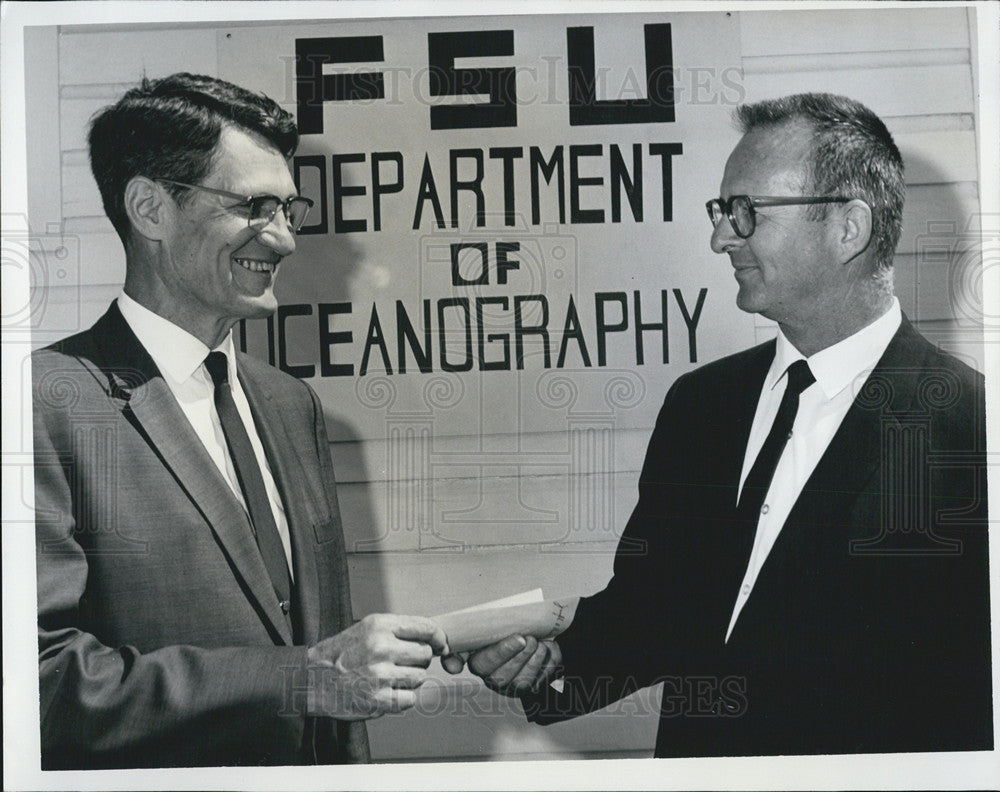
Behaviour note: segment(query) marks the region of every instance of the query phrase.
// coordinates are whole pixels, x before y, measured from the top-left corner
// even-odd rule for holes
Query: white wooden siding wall
[[[902,234],[895,259],[896,291],[905,312],[925,334],[981,370],[983,366],[978,304],[969,289],[969,272],[964,266],[950,273],[948,265],[975,261],[968,232],[979,231],[978,166],[973,71],[969,62],[974,9],[941,8],[920,10],[919,24],[913,24],[913,10],[810,12],[741,15],[742,53],[748,102],[800,91],[825,91],[847,94],[867,104],[884,119],[904,156],[907,193]],[[948,258],[929,252],[944,243],[956,253]],[[760,318],[759,336],[773,335],[772,325]]]
[[[387,481],[393,455],[417,448],[408,440],[334,444],[357,616],[380,610],[432,614],[541,585],[548,595],[598,591],[610,575],[612,550],[634,501],[634,487],[649,430],[617,433],[609,445],[607,472],[581,483],[555,471],[519,476],[513,464],[510,476],[485,480],[460,474],[421,481]],[[903,235],[896,258],[896,284],[903,307],[925,333],[982,367],[977,328],[949,270],[949,258],[918,255],[931,222],[949,246],[960,242],[978,210],[977,150],[970,45],[971,10],[941,9],[741,14],[743,68],[747,102],[807,89],[849,94],[868,104],[886,120],[906,158],[908,194]],[[139,32],[102,28],[53,28],[32,32],[29,41],[29,163],[31,226],[53,250],[61,240],[72,253],[41,273],[48,292],[38,314],[37,344],[47,343],[93,322],[119,290],[125,268],[120,244],[104,214],[87,163],[85,129],[92,112],[113,101],[143,73],[156,77],[180,70],[217,74],[216,29],[164,27]],[[655,733],[658,691],[644,691],[611,711],[546,729],[525,725],[518,706],[492,696],[469,676],[450,678],[438,671],[418,710],[371,724],[374,757],[381,760],[649,756]],[[433,523],[449,510],[475,507],[488,518],[472,544],[455,553],[434,536],[433,525],[396,531],[395,509],[413,502],[417,491],[430,498]],[[610,524],[599,531],[570,531],[570,491],[603,497]],[[541,527],[509,525],[510,503],[550,509],[551,521]],[[765,338],[774,330],[761,320],[757,335]],[[548,448],[560,438],[536,438]],[[434,450],[453,451],[450,440]]]

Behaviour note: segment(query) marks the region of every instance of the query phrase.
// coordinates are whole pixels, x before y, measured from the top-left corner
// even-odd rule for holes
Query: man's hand
[[[416,691],[427,678],[426,671],[433,657],[446,651],[446,636],[438,625],[430,619],[386,614],[373,614],[347,629],[308,648],[309,682],[307,710],[310,715],[329,716],[344,720],[355,720],[378,717],[388,712],[400,712],[413,706],[416,701]]]
[[[495,644],[477,651],[468,658],[469,671],[481,677],[487,686],[499,693],[512,697],[538,690],[557,676],[561,669],[562,656],[558,644],[552,640],[539,641],[531,636],[512,635]],[[448,655],[442,658],[442,665],[448,673],[457,674],[462,670],[465,661],[458,655]]]

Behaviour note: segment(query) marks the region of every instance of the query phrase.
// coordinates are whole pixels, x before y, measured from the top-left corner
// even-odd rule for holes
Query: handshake
[[[555,637],[571,624],[578,598],[497,607],[484,606],[431,618],[378,614],[368,616],[350,628],[307,649],[309,680],[307,713],[347,720],[367,719],[408,709],[416,704],[418,688],[425,682],[432,658],[440,655],[442,667],[450,674],[459,674],[467,664],[470,671],[483,679],[492,690],[513,697],[538,689],[559,676],[562,658]]]

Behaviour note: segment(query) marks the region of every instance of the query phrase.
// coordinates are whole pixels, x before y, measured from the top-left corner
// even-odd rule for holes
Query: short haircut
[[[817,195],[840,195],[865,201],[871,209],[873,226],[871,243],[876,270],[887,270],[891,267],[902,224],[902,212],[905,194],[902,157],[887,128],[880,118],[864,105],[846,97],[823,93],[803,93],[741,106],[736,109],[736,117],[744,134],[752,129],[799,121],[809,124],[813,131],[813,143],[809,161],[811,188]],[[828,207],[809,207],[816,217],[823,217]]]
[[[127,243],[130,227],[124,204],[125,187],[133,177],[161,178],[194,184],[200,183],[210,171],[214,152],[224,125],[231,125],[262,136],[287,158],[293,156],[298,144],[298,132],[292,116],[270,98],[209,76],[179,73],[153,80],[144,78],[138,86],[128,91],[117,103],[102,110],[92,119],[88,138],[92,171],[100,191],[105,211],[123,242]],[[185,200],[184,188],[164,184],[178,202]]]

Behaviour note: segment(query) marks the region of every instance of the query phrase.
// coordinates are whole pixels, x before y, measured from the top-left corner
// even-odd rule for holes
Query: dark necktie
[[[214,400],[237,476],[249,513],[257,544],[279,600],[283,612],[288,615],[291,606],[290,599],[291,582],[285,552],[277,528],[258,462],[245,426],[238,412],[229,383],[226,354],[215,350],[206,357],[205,365],[214,383]]]
[[[800,394],[813,383],[815,379],[806,361],[799,359],[788,367],[786,388],[770,431],[745,481],[737,508],[739,518],[756,524],[780,457],[790,436],[798,407]],[[749,539],[752,543],[752,532]]]

